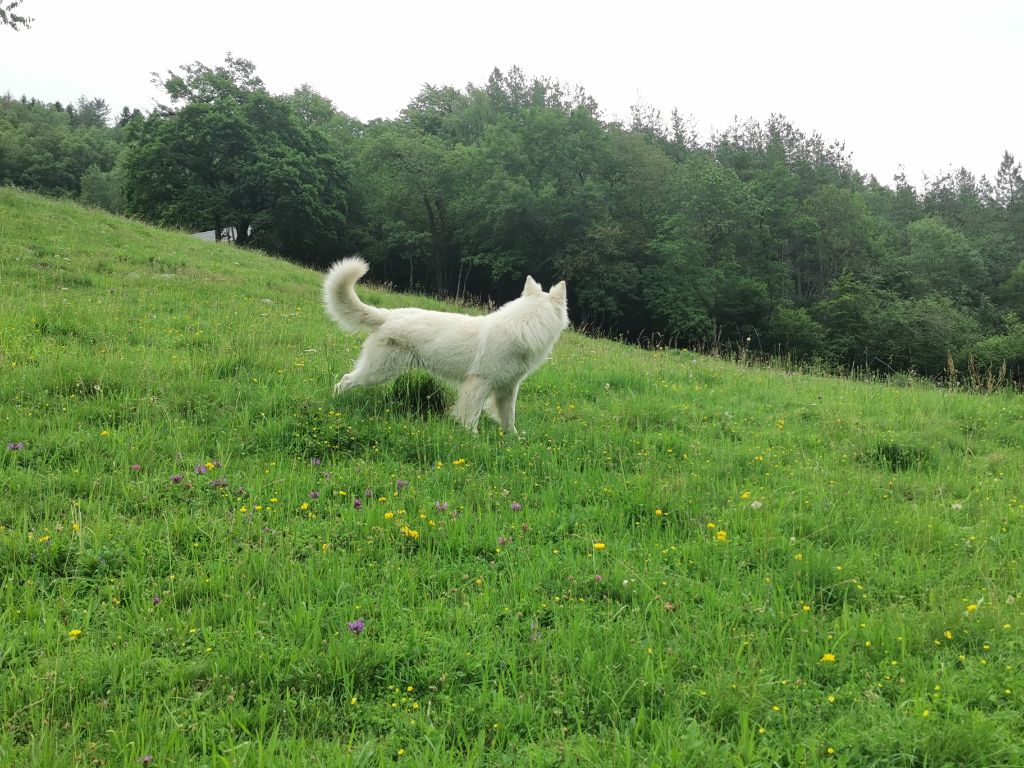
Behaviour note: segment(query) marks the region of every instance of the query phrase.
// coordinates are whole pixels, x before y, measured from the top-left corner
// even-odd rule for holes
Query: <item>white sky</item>
[[[860,0],[856,3],[825,0],[687,0],[618,2],[539,0],[428,2],[293,0],[289,2],[194,0],[25,0],[19,11],[35,19],[30,30],[0,29],[0,92],[66,102],[83,95],[104,98],[117,113],[123,105],[148,110],[162,94],[150,84],[151,76],[197,60],[211,66],[222,63],[226,52],[252,60],[271,91],[284,94],[305,82],[356,118],[393,117],[427,84],[448,85],[483,84],[492,68],[518,65],[526,73],[584,87],[598,103],[605,119],[628,119],[630,105],[642,101],[660,110],[667,121],[673,107],[694,118],[702,133],[727,127],[735,117],[765,121],[773,112],[783,114],[800,130],[844,141],[856,168],[888,184],[902,164],[912,184],[960,165],[993,179],[1005,149],[1024,162],[1024,3],[1019,0]]]

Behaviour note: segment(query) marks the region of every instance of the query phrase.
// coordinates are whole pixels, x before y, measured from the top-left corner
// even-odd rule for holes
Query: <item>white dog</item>
[[[354,369],[334,385],[336,395],[353,387],[383,383],[411,368],[422,368],[459,388],[453,416],[473,432],[484,409],[508,432],[515,433],[515,405],[520,382],[548,358],[562,330],[568,326],[566,286],[563,280],[546,293],[534,279],[528,276],[521,296],[484,317],[411,308],[385,309],[363,304],[354,291],[354,283],[368,271],[368,264],[359,257],[338,261],[326,274],[322,297],[328,314],[346,331],[370,330]]]

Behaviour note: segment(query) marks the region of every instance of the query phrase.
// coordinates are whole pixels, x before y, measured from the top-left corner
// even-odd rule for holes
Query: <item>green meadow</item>
[[[845,380],[740,364],[682,350],[647,350],[567,332],[549,361],[521,387],[517,436],[504,435],[488,420],[474,436],[437,411],[444,395],[420,375],[334,398],[331,386],[351,365],[362,339],[337,330],[320,307],[320,274],[279,260],[7,189],[0,189],[0,702],[0,765],[19,766],[921,766],[1024,766],[1024,400],[1019,394],[955,392],[926,383]],[[359,288],[371,304],[441,306],[430,300]]]

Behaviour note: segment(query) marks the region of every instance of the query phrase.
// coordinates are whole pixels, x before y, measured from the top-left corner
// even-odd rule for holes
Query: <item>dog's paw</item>
[[[351,388],[351,384],[343,378],[334,385],[333,392],[336,396],[337,395],[341,394]]]

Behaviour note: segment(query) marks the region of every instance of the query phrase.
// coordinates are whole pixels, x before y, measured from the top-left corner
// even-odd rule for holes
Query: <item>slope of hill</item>
[[[319,305],[319,274],[280,261],[10,190],[0,193],[0,481],[0,763],[15,765],[549,765],[1024,765],[1024,682],[1022,670],[1024,400],[1012,394],[966,395],[919,384],[901,388],[752,369],[682,351],[647,351],[568,333],[521,390],[518,440],[487,424],[476,437],[422,407],[423,379],[332,398],[331,386],[356,355],[360,339],[333,328]],[[395,306],[414,299],[366,289],[370,302]]]

